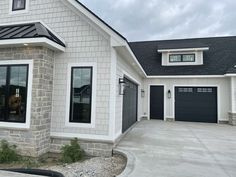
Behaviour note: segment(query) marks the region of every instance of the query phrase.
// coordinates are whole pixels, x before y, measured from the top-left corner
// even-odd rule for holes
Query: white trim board
[[[3,40],[0,41],[0,47],[15,46],[25,47],[29,46],[41,46],[41,45],[49,48],[53,50],[55,50],[65,52],[65,47],[62,46],[58,44],[57,43],[50,40],[45,37],[41,37],[39,38],[29,38],[23,39],[25,38],[19,39]]]
[[[178,52],[193,51],[204,51],[209,50],[209,47],[203,47],[201,48],[181,48],[177,49],[179,48],[175,49],[161,49],[157,51],[161,53],[164,52]]]
[[[28,13],[29,11],[29,1],[31,0],[25,0],[26,2],[25,1],[26,5],[25,3],[25,9],[13,11],[12,9],[13,5],[13,0],[9,0],[9,14],[12,15],[18,15],[19,13],[19,15],[24,13]]]
[[[170,76],[165,75],[163,76],[147,76],[148,79],[154,79],[165,78],[169,79],[167,78],[222,78],[226,76],[222,75],[168,75]]]
[[[66,109],[65,122],[65,126],[68,127],[72,127],[89,128],[95,128],[96,114],[96,99],[97,93],[96,95],[97,87],[97,64],[93,62],[89,62],[87,63],[69,63],[67,69],[67,82],[66,101]],[[73,123],[69,122],[70,111],[70,107],[71,83],[71,68],[74,67],[91,67],[93,68],[92,77],[92,93],[91,118],[91,123]]]
[[[28,77],[27,94],[27,99],[26,116],[26,122],[24,123],[14,123],[4,122],[0,122],[0,127],[8,128],[21,129],[28,129],[30,128],[31,112],[32,95],[32,91],[33,75],[33,60],[2,60],[4,61],[0,61],[0,65],[15,65],[27,64],[29,66],[28,69]]]

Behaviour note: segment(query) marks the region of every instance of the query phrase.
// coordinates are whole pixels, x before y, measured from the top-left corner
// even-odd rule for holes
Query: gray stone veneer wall
[[[236,113],[229,113],[229,124],[232,125],[236,126]]]
[[[17,145],[19,151],[23,154],[36,157],[49,151],[50,147],[50,127],[52,104],[52,94],[53,76],[54,56],[54,52],[46,48],[42,47],[23,47],[19,48],[14,48],[0,49],[0,60],[27,60],[29,59],[34,61],[33,68],[32,98],[31,113],[31,120],[30,129],[0,128],[0,139],[5,139],[11,143]]]
[[[114,144],[114,143],[94,141],[84,140],[79,140],[79,143],[81,147],[85,152],[87,155],[94,156],[103,156],[108,157],[112,155],[112,151]],[[51,152],[59,153],[63,145],[68,144],[70,143],[70,139],[66,139],[56,138],[52,137],[51,140]]]

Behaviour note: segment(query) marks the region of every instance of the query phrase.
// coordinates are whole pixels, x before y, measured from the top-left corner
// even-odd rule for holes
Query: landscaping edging
[[[119,175],[116,177],[129,177],[129,175],[133,172],[135,165],[135,160],[136,162],[135,156],[131,153],[123,150],[119,148],[117,148],[113,150],[114,155],[115,154],[119,154],[126,157],[127,161],[126,167],[125,168],[123,172]]]

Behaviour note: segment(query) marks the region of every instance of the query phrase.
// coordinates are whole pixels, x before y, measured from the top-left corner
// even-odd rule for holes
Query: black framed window
[[[195,54],[173,54],[169,55],[169,62],[174,62],[172,63],[177,62],[195,62]]]
[[[0,66],[0,121],[4,122],[8,122],[25,123],[26,119],[27,97],[28,74],[28,65],[9,65],[5,66]]]
[[[75,123],[91,123],[91,114],[92,94],[92,78],[93,68],[91,67],[72,67],[71,72],[71,87],[70,108],[70,122]]]
[[[13,0],[12,5],[12,11],[25,10],[26,6],[26,0]]]

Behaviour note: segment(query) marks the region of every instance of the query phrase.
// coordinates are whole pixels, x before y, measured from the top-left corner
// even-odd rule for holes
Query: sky
[[[85,5],[130,41],[162,40],[165,39],[193,38],[200,37],[208,37],[232,35],[236,35],[236,0],[79,0]]]

